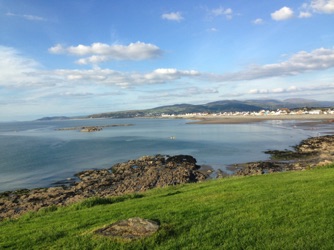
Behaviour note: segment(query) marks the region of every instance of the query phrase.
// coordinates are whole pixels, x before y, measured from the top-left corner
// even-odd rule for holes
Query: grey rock
[[[96,230],[95,233],[98,234],[105,236],[115,237],[132,240],[147,237],[152,235],[156,232],[157,232],[160,226],[157,222],[150,220],[144,219],[137,217],[133,218],[131,218],[126,220],[122,220],[100,229]]]
[[[82,200],[93,196],[104,197],[121,195],[136,192],[140,192],[157,187],[161,187],[205,180],[207,176],[197,170],[201,167],[196,164],[196,160],[191,156],[184,155],[174,156],[157,155],[155,156],[144,156],[138,159],[116,164],[109,169],[92,170],[82,171],[75,175],[80,180],[71,186],[64,186],[39,189],[26,190],[7,192],[0,194],[0,219],[16,217],[28,211],[32,210],[36,211],[43,207],[52,206],[52,205],[61,206]]]

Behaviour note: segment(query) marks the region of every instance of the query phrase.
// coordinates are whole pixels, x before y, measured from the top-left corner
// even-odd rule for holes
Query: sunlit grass
[[[334,241],[334,169],[332,165],[326,168],[297,172],[289,172],[258,176],[242,177],[234,177],[200,183],[157,189],[141,194],[128,195],[116,198],[93,198],[65,208],[52,207],[36,213],[29,213],[16,220],[9,220],[0,223],[0,249],[146,249],[333,249]],[[125,218],[140,217],[158,221],[161,226],[159,232],[148,238],[131,242],[124,242],[98,236],[93,233],[96,229]]]

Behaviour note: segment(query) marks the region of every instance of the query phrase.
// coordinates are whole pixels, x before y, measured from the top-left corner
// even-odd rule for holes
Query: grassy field
[[[209,181],[201,183],[185,185],[152,190],[142,194],[129,195],[117,198],[104,199],[98,198],[90,199],[78,204],[63,208],[52,207],[35,213],[29,213],[19,219],[0,222],[0,249],[304,249],[333,249],[334,245],[334,165],[328,167],[305,171],[280,173],[259,176],[237,177]],[[157,221],[161,224],[160,230],[154,235],[145,239],[129,242],[108,238],[94,234],[93,231],[116,221],[131,217],[140,217]]]

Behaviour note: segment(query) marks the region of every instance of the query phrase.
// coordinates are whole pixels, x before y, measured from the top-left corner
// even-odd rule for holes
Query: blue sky
[[[157,106],[181,103],[199,104],[226,99],[235,99],[239,100],[272,98],[281,100],[288,98],[304,98],[320,100],[334,100],[334,0],[293,0],[219,1],[197,0],[187,1],[165,0],[161,1],[151,0],[142,1],[128,0],[119,1],[103,0],[0,0],[0,121],[34,119],[44,116],[67,115],[78,115],[112,111],[152,108]]]

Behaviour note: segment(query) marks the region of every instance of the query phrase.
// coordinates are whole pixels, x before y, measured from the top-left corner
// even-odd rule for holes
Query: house
[[[322,110],[311,110],[310,109],[309,114],[315,115],[318,115],[323,113]]]

